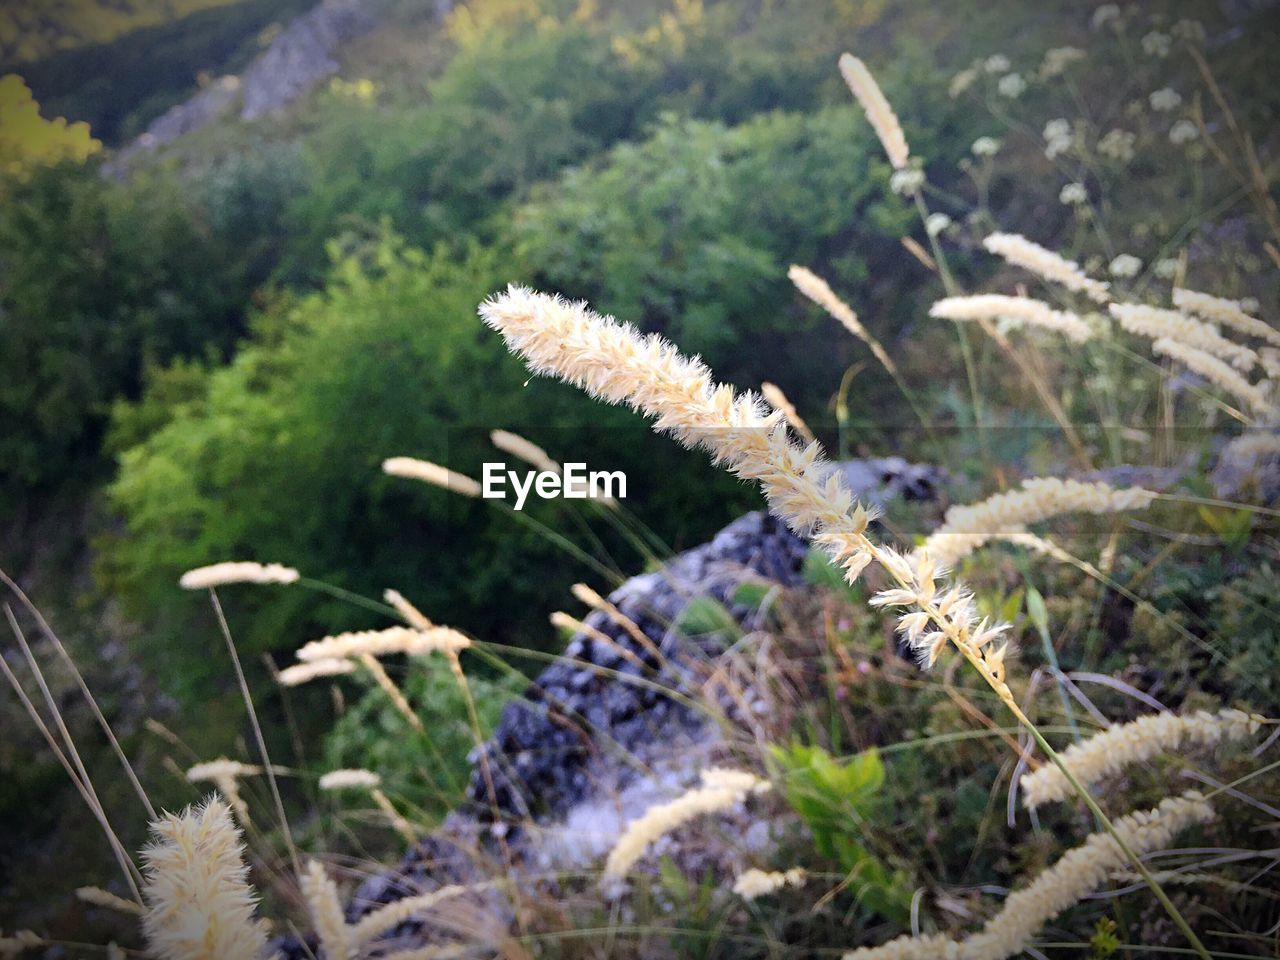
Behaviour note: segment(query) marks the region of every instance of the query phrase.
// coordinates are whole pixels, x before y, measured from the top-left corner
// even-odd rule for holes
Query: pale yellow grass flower
[[[1056,310],[1044,302],[1027,297],[986,294],[982,295],[949,297],[934,303],[930,310],[930,317],[959,321],[990,320],[1009,320],[1059,333],[1077,343],[1082,343],[1092,338],[1092,330],[1084,320],[1072,312]]]
[[[1256,459],[1273,456],[1280,456],[1280,433],[1257,431],[1240,436],[1230,441],[1224,449],[1223,455],[1243,459],[1251,458]]]
[[[195,765],[186,771],[187,780],[192,783],[212,782],[230,805],[242,823],[249,822],[249,811],[248,806],[241,793],[238,781],[239,777],[258,775],[262,773],[262,768],[245,764],[224,758]]]
[[[31,930],[20,930],[15,933],[13,937],[6,937],[0,936],[0,958],[16,957],[25,951],[32,950],[45,946],[45,941]]]
[[[189,782],[216,781],[221,779],[255,775],[262,773],[262,768],[223,758],[217,760],[201,763],[192,766],[186,772],[186,777]]]
[[[1237,369],[1247,372],[1259,362],[1258,354],[1250,348],[1224,338],[1211,326],[1178,311],[1142,305],[1112,303],[1108,309],[1125,331],[1155,340],[1163,338],[1174,340],[1232,363]]]
[[[1159,338],[1152,345],[1153,352],[1170,358],[1237,398],[1255,413],[1265,415],[1273,410],[1267,389],[1260,384],[1254,384],[1216,356],[1176,340],[1168,338]]]
[[[1060,754],[1063,764],[1085,785],[1097,783],[1131,766],[1168,751],[1240,740],[1257,732],[1264,719],[1230,708],[1215,714],[1203,711],[1184,716],[1168,713],[1151,714],[1125,724],[1114,726],[1085,740],[1072,744]],[[1037,770],[1021,777],[1024,803],[1029,809],[1074,797],[1074,789],[1057,765],[1046,764]]]
[[[301,890],[305,898],[310,916],[326,960],[352,960],[357,955],[344,916],[336,885],[328,875],[319,861],[311,860],[300,879]]]
[[[398,591],[389,588],[383,593],[384,601],[393,608],[410,626],[420,630],[427,630],[436,626],[416,606],[409,601]]]
[[[97,887],[89,886],[79,887],[75,892],[78,899],[83,902],[92,905],[131,915],[139,916],[143,914],[144,908],[135,901],[123,898]]]
[[[766,415],[760,399],[750,394],[736,395],[731,387],[714,383],[702,362],[686,358],[658,335],[642,336],[611,318],[602,317],[579,305],[513,285],[506,293],[482,303],[480,314],[536,372],[554,374],[611,403],[626,403],[654,418],[656,430],[671,434],[687,446],[704,449],[735,475],[760,483],[775,512],[799,533],[811,533],[836,556],[848,577],[855,579],[871,558],[866,553],[864,532],[869,521],[867,511],[856,506],[838,471],[823,459],[816,444],[802,448],[791,442],[777,422],[780,415]]]
[[[307,663],[297,664],[281,670],[277,676],[278,682],[284,686],[297,686],[318,678],[350,674],[356,669],[356,664],[350,659],[326,658]]]
[[[917,556],[926,554],[941,567],[949,567],[993,539],[1025,532],[1026,526],[1058,516],[1075,513],[1102,514],[1146,509],[1155,498],[1155,492],[1138,487],[1118,489],[1101,482],[1082,482],[1070,479],[1048,478],[1032,478],[1023,481],[1020,489],[997,494],[973,504],[952,506],[945,514],[943,523],[916,552]]]
[[[1022,953],[1045,923],[1102,886],[1112,872],[1129,864],[1128,857],[1112,835],[1102,832],[1091,835],[1082,845],[1069,851],[1027,886],[1008,895],[1001,910],[980,931],[959,942],[942,935],[899,938],[877,947],[864,947],[844,953],[844,960],[1006,960]],[[1190,792],[1181,796],[1167,798],[1154,810],[1134,813],[1114,821],[1115,832],[1138,857],[1165,848],[1182,829],[1212,820],[1213,810],[1199,793]]]
[[[788,270],[788,277],[802,294],[825,310],[854,336],[865,343],[879,362],[892,374],[897,375],[896,366],[880,344],[861,323],[852,308],[834,292],[826,281],[805,267],[793,265]]]
[[[295,569],[278,564],[264,564],[253,562],[225,562],[187,570],[180,578],[179,584],[182,588],[191,590],[211,588],[223,585],[241,583],[268,584],[288,584],[298,581],[300,573]]]
[[[362,654],[377,656],[397,654],[422,655],[437,651],[455,653],[471,646],[471,639],[450,628],[437,626],[423,630],[401,627],[394,627],[378,630],[351,632],[327,637],[308,643],[297,651],[296,656],[300,661],[311,662],[318,660],[357,657]]]
[[[1280,346],[1280,331],[1245,311],[1240,302],[1182,288],[1174,288],[1172,295],[1174,304],[1181,309],[1195,314],[1207,320]]]
[[[935,567],[925,561],[912,562],[866,537],[870,514],[855,503],[839,472],[826,462],[817,443],[800,448],[777,423],[778,415],[766,416],[757,398],[714,383],[702,362],[686,358],[659,336],[641,336],[632,329],[585,307],[514,286],[481,305],[480,315],[535,372],[553,374],[608,402],[630,405],[655,419],[655,430],[670,434],[686,446],[704,449],[736,477],[759,482],[772,511],[798,533],[810,535],[853,583],[873,559],[881,563],[902,588],[876,597],[880,605],[919,604],[922,614],[938,628],[937,635],[954,644],[1020,717],[1020,711],[1004,679],[1003,650],[986,647],[1005,628],[979,621],[970,602],[958,602],[962,587],[942,595],[934,581]],[[934,633],[911,628],[917,644],[933,644]]]
[[[761,391],[765,399],[776,411],[781,412],[786,420],[798,434],[808,441],[812,442],[816,439],[812,431],[782,390],[776,385],[770,382],[762,382]]]
[[[778,871],[768,872],[753,868],[744,872],[737,877],[732,889],[735,894],[748,901],[770,894],[786,886],[799,887],[805,883],[807,876],[803,868],[793,868],[786,871]]]
[[[196,808],[189,808],[179,815],[165,814],[150,825],[155,840],[143,849],[146,910],[141,923],[150,951],[162,960],[258,960],[266,945],[265,927],[254,916],[256,898],[248,882],[239,833],[225,804],[212,797]]]
[[[905,167],[909,158],[909,149],[898,119],[866,65],[859,59],[848,53],[843,53],[839,59],[839,69],[846,83],[859,102],[882,145],[893,167],[900,169]]]
[[[381,786],[381,778],[377,773],[363,769],[341,769],[327,772],[319,778],[319,786],[321,790],[329,791],[347,789],[362,789],[369,790]]]
[[[478,498],[482,496],[482,486],[473,479],[436,464],[414,458],[401,456],[385,459],[382,465],[383,472],[389,475],[418,480],[469,497]]]
[[[398,899],[367,914],[350,927],[351,938],[354,943],[361,946],[432,908],[441,902],[461,895],[494,886],[493,881],[468,885],[447,885],[429,893]]]
[[[493,430],[490,435],[491,441],[495,448],[512,455],[543,471],[559,474],[563,467],[545,452],[541,447],[518,435],[504,430]]]
[[[1090,278],[1084,273],[1076,262],[1068,260],[1018,234],[993,233],[984,239],[983,244],[987,250],[1010,263],[1075,292],[1082,292],[1098,302],[1103,303],[1109,299],[1107,283]]]
[[[768,787],[767,783],[744,771],[716,769],[704,772],[702,784],[687,791],[671,801],[651,807],[627,826],[606,860],[602,883],[614,883],[625,877],[653,843],[689,821],[701,816],[722,811],[743,802],[749,794]]]

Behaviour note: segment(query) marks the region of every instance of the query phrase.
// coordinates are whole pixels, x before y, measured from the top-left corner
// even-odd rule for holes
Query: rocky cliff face
[[[107,172],[122,173],[134,157],[169,143],[236,110],[241,120],[255,121],[279,111],[340,69],[335,55],[340,46],[370,31],[376,25],[375,0],[326,0],[293,21],[275,37],[266,50],[254,60],[242,74],[223,76],[183,103],[173,107],[150,124],[146,131],[119,151]],[[442,17],[451,6],[451,2],[436,0],[435,10]]]

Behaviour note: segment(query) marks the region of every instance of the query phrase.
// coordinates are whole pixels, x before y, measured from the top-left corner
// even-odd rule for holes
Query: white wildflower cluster
[[[1141,38],[1141,45],[1143,50],[1147,55],[1159,58],[1166,58],[1170,52],[1172,44],[1172,39],[1170,35],[1154,29]]]
[[[1148,760],[1161,753],[1185,747],[1209,746],[1222,742],[1238,741],[1255,734],[1264,719],[1231,709],[1214,714],[1203,710],[1183,717],[1169,712],[1147,715],[1129,723],[1112,727],[1083,741],[1074,743],[1059,754],[1063,764],[1084,785],[1095,784],[1135,764]],[[1025,806],[1033,808],[1074,797],[1075,791],[1061,769],[1054,764],[1047,763],[1034,772],[1024,775],[1020,780]]]
[[[1115,277],[1127,279],[1137,276],[1143,265],[1142,260],[1135,256],[1128,254],[1120,254],[1113,259],[1109,266],[1109,274]]]
[[[1170,31],[1172,35],[1188,43],[1200,43],[1206,39],[1206,33],[1203,24],[1197,20],[1184,18],[1174,23]]]
[[[1046,158],[1051,160],[1070,151],[1073,145],[1073,134],[1070,122],[1064,118],[1057,118],[1046,123],[1043,132],[1043,137],[1046,143],[1045,154]]]
[[[655,841],[695,818],[727,809],[743,802],[749,794],[764,792],[770,785],[749,773],[735,770],[711,769],[702,773],[702,783],[669,802],[652,806],[629,824],[606,859],[602,880],[607,885],[618,881],[625,877]]]
[[[1175,288],[1172,293],[1173,301],[1178,308],[1195,314],[1211,322],[1219,324],[1250,336],[1265,340],[1280,347],[1280,331],[1258,318],[1250,316],[1243,301],[1232,300],[1181,288]]]
[[[997,92],[1002,96],[1011,99],[1019,97],[1027,88],[1027,81],[1019,73],[1010,73],[1000,78],[997,84]]]
[[[1086,55],[1085,51],[1079,48],[1071,46],[1065,46],[1050,49],[1046,52],[1040,70],[1041,79],[1051,79],[1064,73],[1069,66],[1084,59]]]
[[[1200,133],[1198,126],[1192,121],[1187,119],[1180,119],[1170,128],[1169,139],[1174,145],[1186,145],[1199,139]]]
[[[935,303],[930,310],[930,317],[960,321],[989,320],[1003,321],[1012,320],[1016,326],[1025,324],[1059,333],[1078,343],[1091,339],[1091,328],[1075,313],[1056,310],[1043,302],[1032,298],[990,294],[946,298]]]
[[[1109,309],[1112,315],[1127,332],[1152,339],[1169,338],[1227,361],[1242,371],[1251,370],[1259,361],[1257,351],[1222,337],[1216,329],[1179,311],[1138,304],[1111,304]]]
[[[851,91],[862,106],[868,120],[875,131],[892,165],[899,170],[906,167],[909,157],[909,148],[897,117],[866,65],[858,58],[846,53],[839,58],[839,68]]]
[[[925,180],[925,175],[922,169],[911,167],[895,170],[890,179],[890,189],[897,194],[907,196],[914,196],[923,187]]]
[[[939,212],[933,212],[927,217],[925,223],[926,233],[931,237],[936,237],[940,235],[952,225],[952,218],[945,213]]]
[[[1011,66],[1011,63],[1008,57],[1002,54],[993,54],[986,58],[982,65],[985,72],[989,74],[1002,74],[1008,72]]]
[[[1148,98],[1152,109],[1161,112],[1167,112],[1175,109],[1182,104],[1182,97],[1177,91],[1169,87],[1165,87],[1151,93]]]
[[[1167,257],[1156,261],[1153,265],[1153,271],[1156,276],[1162,279],[1172,279],[1177,273],[1179,265],[1179,260],[1171,257]]]
[[[982,136],[975,140],[971,146],[971,151],[975,156],[982,157],[990,157],[995,155],[999,150],[1001,146],[1001,142],[993,137],[987,136]]]
[[[768,872],[753,868],[745,871],[737,877],[733,886],[733,892],[747,902],[771,894],[786,886],[797,887],[802,886],[808,878],[805,869],[796,867],[785,871],[776,871]]]
[[[200,806],[177,815],[166,814],[151,824],[154,841],[142,850],[146,883],[143,893],[147,905],[142,920],[143,931],[152,954],[164,960],[258,960],[266,945],[265,926],[254,917],[256,898],[247,881],[248,872],[239,833],[225,804],[212,798]]]
[[[1098,142],[1098,150],[1102,155],[1121,162],[1129,162],[1135,157],[1136,134],[1122,129],[1116,128],[1107,132]]]
[[[865,947],[844,953],[844,960],[1005,960],[1022,954],[1045,923],[1102,886],[1113,872],[1130,862],[1121,845],[1110,833],[1102,832],[1091,835],[1082,845],[1067,852],[1053,866],[1039,875],[1030,885],[1009,895],[999,913],[987,922],[980,931],[958,943],[943,935],[898,938],[878,947]],[[1164,849],[1182,829],[1212,820],[1215,813],[1201,794],[1189,792],[1180,796],[1166,798],[1156,809],[1134,813],[1116,820],[1113,827],[1125,846],[1140,856]]]
[[[1084,185],[1078,182],[1072,182],[1064,185],[1059,192],[1059,202],[1065,205],[1074,206],[1085,205],[1088,201],[1088,194]]]
[[[1053,478],[1032,478],[1023,481],[1020,489],[998,494],[973,504],[952,506],[945,514],[943,524],[925,540],[916,554],[927,554],[943,565],[951,565],[997,537],[1024,532],[1029,525],[1066,514],[1083,513],[1095,515],[1146,509],[1157,495],[1153,492],[1139,487],[1116,489],[1105,483]]]
[[[984,239],[983,244],[988,251],[1047,280],[1058,284],[1071,291],[1082,292],[1099,302],[1108,302],[1108,284],[1087,277],[1077,264],[1019,235],[1014,234],[994,233]]]
[[[253,562],[224,562],[185,571],[178,582],[182,588],[191,590],[211,588],[228,584],[243,583],[266,584],[291,584],[299,579],[299,572],[295,569],[277,564],[264,564]]]

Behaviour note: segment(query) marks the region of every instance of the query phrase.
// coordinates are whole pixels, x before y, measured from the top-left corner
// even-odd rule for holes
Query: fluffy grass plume
[[[1109,298],[1107,283],[1089,278],[1078,265],[1020,235],[1003,233],[993,233],[984,239],[983,244],[987,250],[1010,263],[1075,292],[1082,292],[1099,303],[1106,303]]]
[[[310,860],[300,879],[300,884],[316,934],[323,950],[324,960],[354,960],[356,953],[346,924],[336,886],[319,861]]]
[[[1272,412],[1273,408],[1268,389],[1260,384],[1254,384],[1216,356],[1178,340],[1165,337],[1156,340],[1151,347],[1154,353],[1170,358],[1236,398],[1255,414],[1266,416]]]
[[[866,65],[858,58],[845,52],[839,59],[839,69],[850,90],[861,105],[894,168],[901,169],[906,167],[909,159],[909,148],[902,129],[897,117]]]
[[[1124,867],[1129,860],[1113,836],[1107,833],[1092,834],[1084,844],[1067,852],[1053,866],[1039,875],[1030,885],[1009,895],[1000,911],[980,931],[959,943],[941,935],[899,938],[878,947],[865,947],[844,953],[844,960],[1004,960],[1021,954],[1045,923],[1101,886],[1113,871]],[[1142,856],[1164,848],[1177,833],[1189,826],[1206,822],[1213,818],[1213,810],[1200,794],[1192,792],[1163,800],[1157,809],[1135,813],[1116,820],[1113,827],[1128,847]]]
[[[949,566],[993,539],[1024,532],[1027,525],[1070,513],[1100,514],[1145,509],[1157,495],[1153,492],[1139,487],[1117,489],[1101,482],[1082,482],[1069,479],[1047,478],[1033,478],[1023,481],[1021,489],[998,494],[973,504],[953,506],[946,512],[943,524],[925,540],[917,553],[926,553],[941,566]]]
[[[733,886],[733,892],[743,899],[749,901],[772,893],[787,886],[798,887],[803,885],[808,877],[802,868],[792,868],[786,871],[776,871],[768,872],[753,868],[745,871],[737,877]]]
[[[329,791],[347,789],[374,789],[381,785],[381,777],[372,771],[361,769],[340,769],[323,774],[319,780],[319,786],[321,790]]]
[[[254,916],[256,898],[248,882],[240,836],[226,804],[212,797],[196,808],[189,808],[177,815],[165,814],[151,824],[154,841],[143,849],[146,909],[141,924],[151,952],[162,960],[258,960],[266,945],[265,927]]]
[[[305,662],[332,659],[343,659],[363,655],[380,656],[396,654],[420,655],[438,651],[456,652],[471,646],[471,640],[455,630],[439,626],[424,630],[393,626],[382,630],[350,632],[329,636],[306,644],[295,653],[299,660]]]
[[[1236,369],[1247,372],[1260,362],[1256,351],[1222,337],[1213,327],[1177,311],[1142,305],[1112,303],[1108,309],[1126,331],[1155,340],[1162,338],[1172,339],[1231,363]]]
[[[1280,331],[1246,312],[1238,301],[1226,299],[1208,294],[1176,287],[1172,292],[1173,302],[1178,308],[1246,335],[1265,340],[1273,345],[1280,346]]]
[[[95,906],[135,916],[141,916],[145,909],[134,901],[120,897],[100,888],[91,886],[79,887],[75,892],[77,898],[82,902]]]
[[[300,575],[296,569],[277,564],[264,564],[253,562],[225,562],[187,570],[180,578],[179,584],[182,588],[192,590],[211,588],[223,585],[239,583],[272,584],[289,584],[297,581]]]
[[[401,456],[385,459],[382,465],[383,472],[389,475],[422,481],[468,497],[479,498],[483,492],[479,483],[471,478],[430,462],[408,457]]]
[[[629,824],[607,857],[602,878],[604,884],[615,884],[624,878],[656,840],[697,817],[727,809],[743,801],[749,794],[769,788],[767,783],[744,771],[714,769],[703,772],[702,783],[668,802],[651,807]]]
[[[1183,747],[1208,746],[1221,742],[1241,740],[1257,732],[1264,719],[1238,710],[1225,710],[1215,714],[1203,711],[1184,716],[1168,713],[1160,713],[1141,717],[1129,723],[1112,727],[1085,740],[1071,745],[1061,753],[1061,758],[1069,770],[1085,785],[1094,784],[1132,765],[1149,759],[1161,753]],[[1053,765],[1047,764],[1021,778],[1025,806],[1032,808],[1074,797],[1074,790],[1061,770]]]
[[[642,336],[630,327],[594,313],[585,306],[514,285],[481,305],[480,315],[535,372],[555,375],[608,402],[628,405],[655,419],[655,429],[670,434],[687,446],[704,449],[736,476],[759,482],[774,511],[799,533],[810,533],[831,552],[850,580],[855,580],[871,559],[864,536],[869,517],[813,443],[804,449],[794,444],[779,425],[781,414],[767,414],[761,400],[752,394],[737,395],[731,387],[714,383],[705,364],[685,357],[659,335]]]
[[[897,375],[897,368],[882,346],[861,323],[853,309],[842,299],[836,295],[825,280],[805,267],[793,265],[789,268],[788,276],[798,291],[825,310],[854,336],[867,344],[878,361],[892,374]]]
[[[1056,310],[1041,301],[1028,297],[985,294],[981,295],[949,297],[934,303],[930,310],[931,317],[958,321],[997,320],[1005,319],[1058,333],[1077,343],[1082,343],[1092,338],[1092,329],[1077,315],[1068,311]]]
[[[282,686],[297,686],[318,678],[350,674],[357,668],[353,660],[338,658],[325,658],[288,667],[280,671],[276,678]]]

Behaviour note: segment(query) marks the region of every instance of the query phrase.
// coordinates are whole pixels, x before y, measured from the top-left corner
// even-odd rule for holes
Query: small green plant
[[[817,854],[835,863],[846,875],[850,887],[861,901],[877,913],[902,923],[909,914],[911,894],[900,873],[892,872],[865,846],[865,834],[875,815],[886,773],[878,752],[872,749],[843,760],[836,759],[819,746],[792,745],[771,747],[771,756],[779,768],[777,779],[787,802],[809,827]]]

